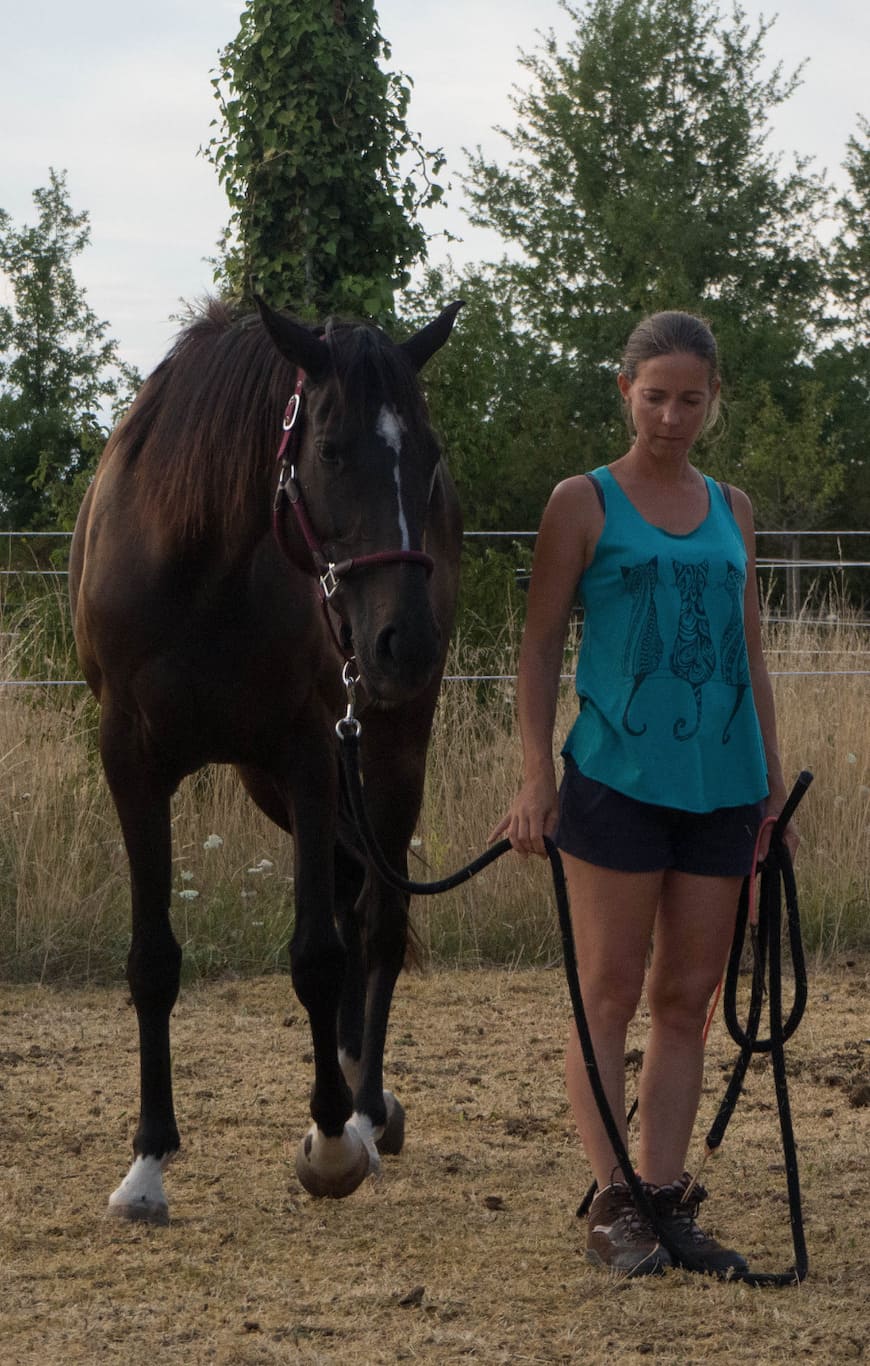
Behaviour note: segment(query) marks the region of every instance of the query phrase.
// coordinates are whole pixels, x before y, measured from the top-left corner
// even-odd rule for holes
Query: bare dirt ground
[[[176,1089],[184,1152],[166,1178],[173,1224],[160,1230],[107,1219],[105,1198],[126,1170],[136,1108],[135,1019],[124,990],[74,991],[0,986],[0,1364],[65,1363],[186,1364],[453,1362],[845,1362],[866,1352],[870,1276],[867,1223],[870,962],[858,959],[811,971],[809,1012],[788,1050],[811,1276],[802,1287],[765,1291],[677,1272],[639,1282],[616,1282],[584,1262],[584,1229],[573,1213],[589,1177],[566,1110],[561,1057],[569,999],[560,971],[437,972],[400,981],[388,1054],[388,1079],[407,1107],[406,1150],[345,1202],[314,1202],[301,1192],[292,1166],[296,1142],[306,1127],[311,1048],[306,1023],[286,977],[221,983],[184,992],[173,1019]],[[770,1065],[758,1059],[720,1155],[704,1174],[711,1193],[705,1223],[749,1255],[754,1269],[785,1271],[793,1256]],[[736,1051],[719,1021],[710,1039],[700,1135],[713,1117]]]

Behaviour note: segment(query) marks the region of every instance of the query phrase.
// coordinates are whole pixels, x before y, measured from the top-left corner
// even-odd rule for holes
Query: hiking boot
[[[725,1248],[698,1226],[696,1216],[701,1202],[707,1198],[707,1190],[699,1184],[694,1185],[687,1198],[683,1198],[691,1185],[691,1176],[685,1172],[680,1179],[666,1186],[658,1187],[645,1187],[651,1198],[657,1221],[663,1235],[679,1254],[681,1263],[689,1269],[726,1278],[747,1271],[748,1265],[744,1257],[732,1249]]]
[[[661,1273],[671,1262],[670,1256],[659,1242],[649,1223],[636,1208],[627,1184],[615,1182],[598,1193],[591,1204],[588,1219],[587,1258],[594,1264],[630,1277]]]

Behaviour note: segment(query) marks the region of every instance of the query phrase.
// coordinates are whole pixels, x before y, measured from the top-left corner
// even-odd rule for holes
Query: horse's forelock
[[[362,429],[386,402],[412,421],[421,419],[424,413],[421,394],[415,371],[405,355],[382,331],[368,324],[337,323],[331,320],[326,325],[324,337],[330,352],[330,372],[335,384],[335,395],[338,406],[338,421]]]

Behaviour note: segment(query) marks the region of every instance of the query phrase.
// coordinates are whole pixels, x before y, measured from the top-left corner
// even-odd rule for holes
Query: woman
[[[524,760],[523,785],[493,837],[505,833],[520,854],[544,854],[544,835],[554,838],[564,863],[584,1001],[602,1083],[618,1123],[625,1114],[624,1058],[627,1026],[637,1010],[651,944],[647,994],[651,1023],[639,1085],[637,1169],[672,1244],[712,1274],[745,1270],[744,1258],[703,1233],[694,1217],[706,1192],[683,1170],[702,1088],[704,1017],[729,953],[742,879],[749,870],[761,820],[782,810],[786,795],[778,750],[772,691],[762,654],[751,505],[746,495],[703,476],[689,460],[694,442],[717,415],[720,383],[715,339],[704,322],[689,314],[667,311],[643,321],[629,339],[618,379],[634,444],[612,465],[560,482],[546,506],[537,540],[519,668],[518,705]],[[596,1263],[633,1276],[663,1270],[672,1260],[632,1201],[592,1098],[576,1032],[572,1027],[565,1064],[570,1104],[599,1189],[589,1214],[588,1255]],[[558,791],[551,747],[566,632],[578,585],[585,615],[576,684],[581,709],[563,749],[565,773]]]

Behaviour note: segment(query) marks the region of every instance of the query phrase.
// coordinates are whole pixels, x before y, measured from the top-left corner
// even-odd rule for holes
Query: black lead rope
[[[796,1154],[788,1094],[783,1045],[798,1026],[806,1000],[806,978],[793,870],[783,836],[787,824],[813,777],[803,771],[771,833],[770,852],[762,869],[758,932],[753,938],[756,951],[752,993],[746,1028],[741,1030],[736,1017],[736,986],[749,905],[749,878],[744,882],[726,981],[725,1011],[728,1028],[741,1050],[728,1090],[706,1141],[710,1152],[720,1145],[738,1099],[749,1062],[754,1052],[771,1052],[787,1176],[790,1214],[796,1264],[786,1273],[733,1272],[728,1277],[753,1286],[782,1286],[800,1283],[807,1275],[808,1263],[804,1237]],[[550,865],[559,920],[567,982],[588,1079],[604,1128],[637,1208],[647,1218],[675,1265],[703,1273],[707,1268],[679,1251],[660,1227],[652,1201],[633,1168],[601,1082],[581,992],[564,872],[559,852],[550,839],[543,840]],[[414,895],[436,895],[465,883],[513,847],[506,838],[450,876],[431,882],[416,882],[393,870],[380,848],[367,815],[359,764],[359,722],[350,716],[336,726],[351,809],[368,856],[383,879],[398,890]],[[785,885],[789,933],[796,982],[795,1001],[785,1026],[782,1021],[780,933],[781,929],[781,887]],[[769,1000],[770,1038],[758,1042],[757,1036],[765,990]],[[770,964],[765,985],[764,959]]]

